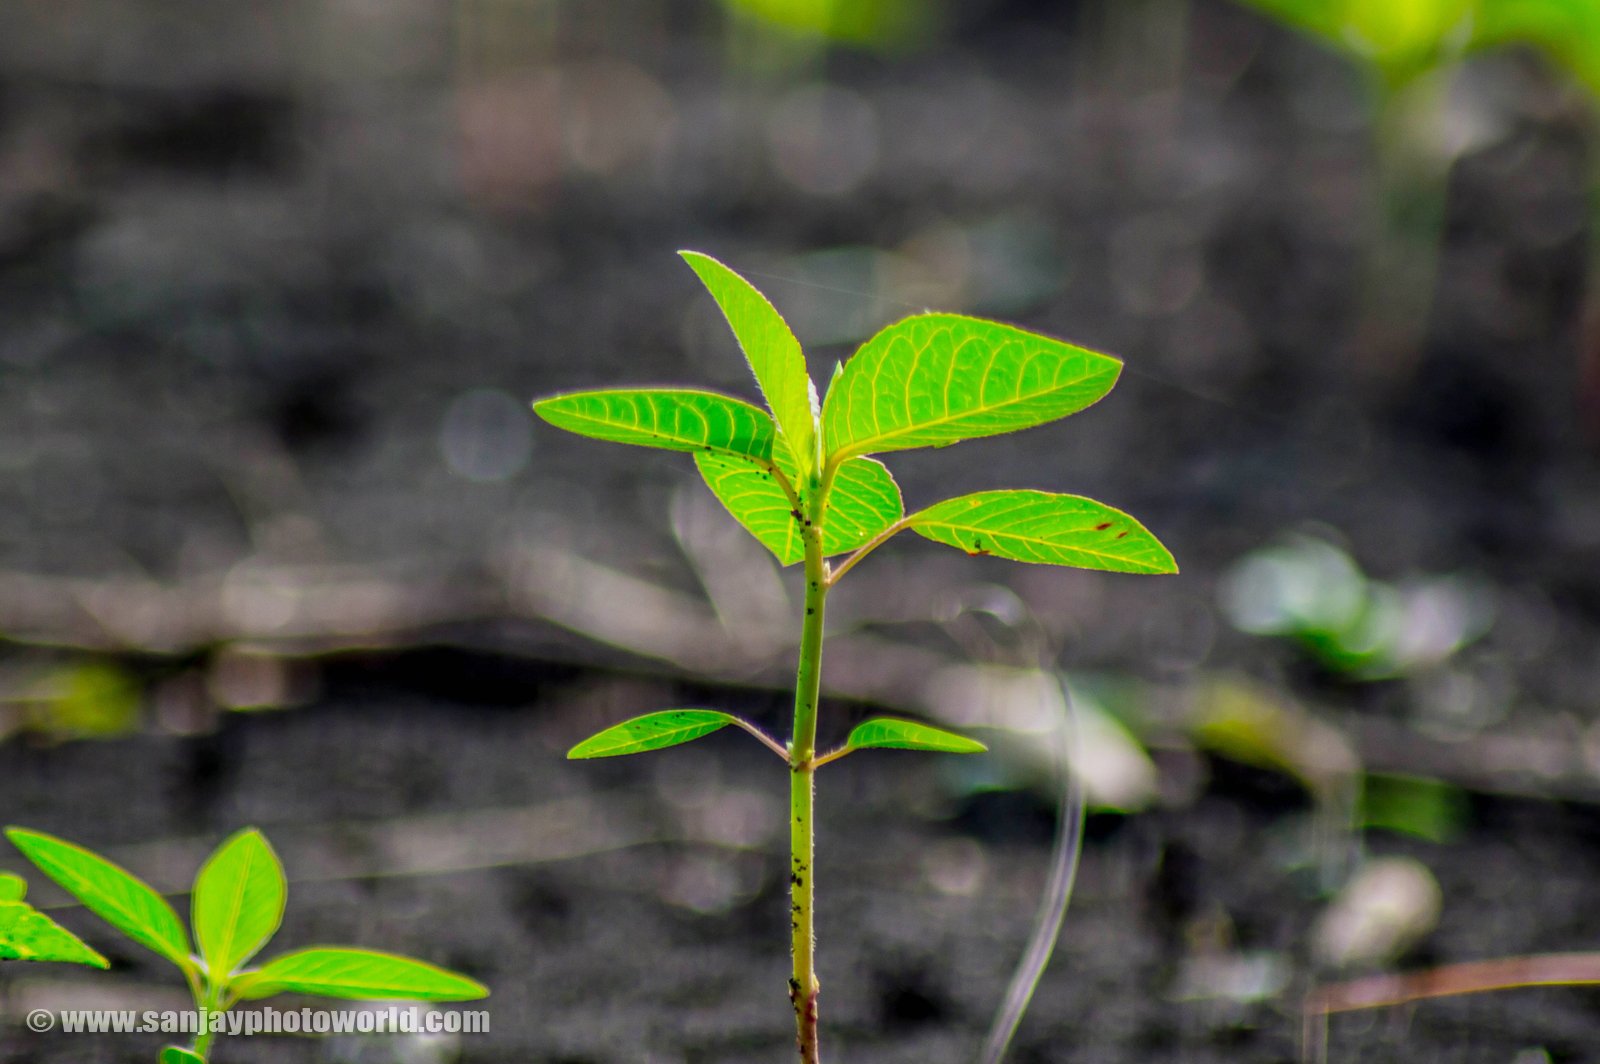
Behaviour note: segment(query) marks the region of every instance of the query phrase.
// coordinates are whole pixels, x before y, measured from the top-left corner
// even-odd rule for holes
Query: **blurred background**
[[[832,596],[823,740],[836,741],[870,712],[910,713],[974,731],[994,748],[981,759],[864,753],[824,772],[820,794],[821,1014],[835,1059],[970,1061],[1029,932],[1054,833],[1065,758],[1089,793],[1084,864],[1062,941],[1017,1042],[1016,1061],[1295,1060],[1303,995],[1314,983],[1360,973],[1600,944],[1600,12],[1591,0],[281,0],[14,0],[0,5],[0,818],[94,845],[173,892],[223,834],[255,823],[281,848],[293,885],[283,942],[349,941],[424,955],[490,983],[493,1034],[456,1040],[254,1038],[221,1044],[236,1061],[769,1062],[788,1052],[784,775],[739,734],[614,764],[566,764],[567,746],[616,719],[672,705],[712,705],[785,730],[798,585],[722,513],[684,457],[579,441],[533,421],[526,401],[564,387],[690,382],[753,398],[752,381],[713,304],[673,251],[703,249],[748,276],[790,320],[819,379],[882,324],[928,307],[994,316],[1124,357],[1123,383],[1103,404],[1051,428],[891,460],[909,507],[997,485],[1085,494],[1135,514],[1175,552],[1183,575],[1157,580],[1019,566],[897,540]],[[1600,993],[1518,990],[1333,1020],[1330,1059],[1561,1062],[1600,1059]],[[13,964],[0,971],[0,1054],[22,1062],[147,1060],[162,1040],[31,1036],[18,1022],[29,1007],[182,1007],[182,992],[149,957],[67,908],[58,915],[116,962],[111,976]]]

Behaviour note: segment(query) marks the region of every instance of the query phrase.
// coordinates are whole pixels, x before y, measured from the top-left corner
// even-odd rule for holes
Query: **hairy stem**
[[[804,525],[806,593],[804,619],[796,683],[792,740],[789,752],[791,776],[791,920],[793,969],[789,991],[795,1014],[798,1051],[803,1064],[816,1064],[820,1059],[817,1023],[818,982],[815,973],[813,832],[814,763],[823,635],[824,606],[829,582],[821,545],[820,522],[822,490],[816,492]]]

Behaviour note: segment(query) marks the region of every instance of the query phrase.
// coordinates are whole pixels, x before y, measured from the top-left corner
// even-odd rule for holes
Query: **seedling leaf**
[[[21,877],[10,874],[0,874],[0,902],[20,902],[25,899],[27,887],[26,883]]]
[[[208,859],[197,874],[191,906],[195,935],[212,980],[223,981],[267,942],[281,925],[287,890],[283,869],[275,853],[259,831],[247,828],[228,839]]]
[[[1087,498],[1029,490],[981,492],[946,500],[911,516],[907,525],[923,537],[975,554],[989,554],[1017,561],[1130,573],[1153,574],[1175,573],[1178,569],[1169,551],[1133,517]]]
[[[45,834],[18,828],[7,828],[6,835],[33,863],[93,912],[136,941],[188,971],[192,966],[188,938],[174,909],[148,885],[115,864],[79,846]]]
[[[802,510],[798,512],[770,472],[746,460],[703,454],[696,456],[697,466],[711,491],[739,523],[774,554],[783,566],[801,562],[804,553],[801,520],[806,492],[801,491]],[[822,527],[824,555],[831,556],[858,548],[902,516],[903,506],[899,490],[891,474],[881,463],[869,458],[851,458],[840,466],[830,490]]]
[[[0,960],[47,961],[83,964],[103,969],[110,967],[107,960],[49,917],[19,900],[0,901]]]
[[[351,1000],[465,1001],[486,997],[490,991],[480,983],[461,974],[407,957],[374,951],[337,947],[314,947],[279,956],[257,969],[242,974],[233,982],[233,990],[245,999],[259,999],[288,991]]]
[[[861,723],[848,736],[846,744],[847,749],[892,748],[955,753],[971,753],[984,752],[987,748],[984,744],[965,737],[920,723],[890,718],[880,718]]]
[[[573,747],[567,755],[569,759],[589,759],[637,753],[669,747],[694,740],[736,723],[735,718],[726,713],[699,709],[681,709],[655,712],[631,719],[603,730]]]
[[[800,345],[787,324],[763,294],[733,270],[713,258],[694,251],[680,251],[682,257],[697,274],[718,305],[742,349],[779,428],[791,448],[803,473],[814,469],[816,448],[816,391],[809,378]]]
[[[1122,364],[1115,358],[1003,324],[951,314],[923,314],[892,324],[867,341],[846,364],[825,397],[822,416],[825,444],[830,462],[851,456],[909,448],[946,445],[964,439],[1006,433],[1042,424],[1079,411],[1105,395],[1117,381]]]
[[[170,1046],[162,1049],[159,1058],[159,1064],[206,1064],[205,1058],[190,1050],[180,1047]]]
[[[734,398],[704,391],[667,389],[627,389],[566,393],[534,402],[533,410],[547,422],[577,434],[608,441],[686,452],[730,454],[763,462],[771,459],[775,434],[773,420],[757,407]]]

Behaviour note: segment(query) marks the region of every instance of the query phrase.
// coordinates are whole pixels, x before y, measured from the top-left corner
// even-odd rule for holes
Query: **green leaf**
[[[287,887],[280,861],[259,830],[249,828],[230,837],[208,859],[197,874],[191,904],[194,932],[212,980],[222,981],[262,947],[279,928],[284,911]]]
[[[975,554],[989,554],[1018,561],[1129,573],[1158,574],[1178,572],[1176,563],[1165,547],[1135,519],[1120,511],[1083,497],[1027,490],[981,492],[944,501],[913,515],[907,525],[923,537]]]
[[[1072,414],[1094,403],[1113,387],[1122,368],[1118,359],[999,323],[949,314],[926,314],[907,318],[878,332],[849,360],[824,399],[822,418],[828,459],[949,443],[1028,428]]]
[[[21,902],[26,898],[27,884],[21,877],[10,874],[0,874],[0,902]]]
[[[342,999],[367,1000],[465,1001],[485,997],[490,992],[481,983],[455,972],[404,956],[352,948],[314,947],[279,956],[257,969],[242,974],[233,982],[233,990],[245,999],[258,999],[289,991]]]
[[[978,753],[988,749],[984,744],[965,737],[920,723],[890,718],[881,718],[864,722],[853,729],[846,741],[847,749],[892,748],[957,753]]]
[[[174,1046],[169,1046],[162,1049],[159,1058],[159,1064],[206,1064],[205,1058],[186,1048]]]
[[[192,965],[187,935],[175,911],[157,892],[122,868],[79,846],[45,834],[13,827],[6,830],[6,835],[28,859],[93,912],[136,941],[188,971]]]
[[[47,961],[83,964],[103,969],[110,967],[107,960],[49,917],[19,900],[0,901],[0,960]]]
[[[779,428],[805,474],[815,468],[817,402],[815,388],[808,375],[802,349],[789,327],[769,301],[745,279],[715,259],[696,251],[679,251],[680,256],[693,268],[720,308],[747,359]]]
[[[800,516],[770,472],[746,460],[704,454],[696,456],[696,463],[708,487],[738,522],[787,566],[803,560],[804,550]],[[830,556],[855,550],[902,516],[903,506],[899,490],[889,470],[871,458],[852,458],[840,465],[830,490],[823,520],[823,554]],[[803,507],[806,499],[804,491],[800,496]]]
[[[543,419],[560,428],[597,439],[684,452],[729,454],[765,462],[771,459],[775,434],[773,420],[757,407],[737,399],[704,391],[663,389],[628,389],[568,393],[536,401],[532,408]]]
[[[669,747],[695,740],[736,722],[728,713],[697,709],[684,709],[655,712],[631,719],[601,731],[573,747],[568,753],[568,759],[588,759],[637,753]]]

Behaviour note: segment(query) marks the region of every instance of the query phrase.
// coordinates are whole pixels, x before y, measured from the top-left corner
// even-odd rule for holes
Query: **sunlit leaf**
[[[0,902],[21,902],[26,898],[27,884],[21,877],[15,875],[0,873]]]
[[[715,455],[696,455],[696,462],[709,488],[735,518],[785,566],[802,561],[804,552],[799,512],[770,472],[748,461]],[[824,554],[830,556],[857,549],[903,515],[903,506],[897,485],[886,467],[871,458],[849,459],[839,467],[830,490],[822,527]],[[801,506],[805,506],[806,492],[800,491]]]
[[[49,835],[18,828],[7,828],[6,835],[28,859],[93,912],[136,941],[187,970],[191,966],[188,938],[176,913],[158,893],[125,870],[86,849]]]
[[[218,979],[226,977],[259,950],[277,930],[282,921],[287,889],[283,870],[276,854],[258,830],[246,829],[226,840],[208,859],[197,875],[191,903],[194,931],[209,974]]]
[[[110,967],[106,959],[53,920],[20,900],[0,901],[0,960],[45,961],[85,964],[103,969]]]
[[[608,441],[694,453],[724,453],[766,461],[771,459],[775,434],[773,420],[757,407],[737,399],[704,391],[668,389],[626,389],[566,393],[534,402],[533,410],[549,423],[577,434]]]
[[[980,742],[927,725],[909,721],[887,718],[866,721],[854,728],[846,740],[846,747],[852,749],[877,748],[890,748],[957,753],[974,753],[986,751],[987,747]]]
[[[847,362],[825,397],[823,408],[824,443],[830,460],[850,456],[951,443],[964,439],[1005,433],[1049,422],[1085,408],[1106,394],[1117,380],[1122,364],[1114,358],[1003,324],[950,314],[926,314],[907,318],[878,332]]]
[[[1087,498],[1029,490],[982,492],[950,499],[913,514],[907,525],[918,534],[976,555],[992,555],[1018,561],[1130,573],[1158,574],[1178,572],[1170,552],[1133,517]]]
[[[335,947],[315,947],[279,956],[256,969],[242,974],[233,982],[233,990],[245,999],[257,999],[281,993],[296,992],[350,1000],[466,1001],[488,996],[488,989],[469,977],[412,958],[369,950]]]
[[[692,741],[735,723],[735,718],[726,713],[696,709],[682,709],[656,712],[631,719],[601,731],[573,747],[567,755],[569,759],[588,759],[637,753],[664,748]]]
[[[777,423],[802,471],[814,468],[816,445],[816,397],[799,343],[782,317],[764,296],[745,279],[715,259],[697,252],[683,251],[679,253],[695,271],[721,309],[751,367]]]

